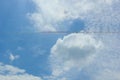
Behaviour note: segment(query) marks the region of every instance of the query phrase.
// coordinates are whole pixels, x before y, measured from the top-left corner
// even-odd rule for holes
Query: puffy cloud
[[[36,26],[38,30],[43,31],[55,31],[61,29],[62,22],[64,22],[66,20],[70,21],[73,20],[78,19],[76,18],[82,19],[86,18],[89,14],[92,14],[97,11],[100,11],[105,8],[111,5],[112,5],[112,3],[117,1],[119,0],[113,0],[115,1],[111,0],[49,0],[51,1],[47,0],[33,0],[33,1],[36,5],[36,12],[32,13],[29,14],[30,18],[35,26]]]
[[[52,73],[52,79],[49,80],[76,80],[74,79],[78,80],[82,79],[87,80],[118,80],[120,79],[119,74],[120,76],[120,63],[119,65],[120,59],[120,42],[119,44],[120,38],[118,34],[104,34],[104,37],[103,34],[99,34],[99,38],[95,33],[93,37],[91,34],[86,34],[74,33],[67,36],[66,36],[62,39],[58,39],[56,43],[52,48],[50,58],[51,56]],[[86,76],[86,79],[83,77]]]
[[[84,34],[72,33],[74,34],[71,34],[67,36],[66,36],[62,39],[58,39],[56,43],[52,48],[51,51],[51,56],[50,54],[51,61],[53,72],[53,76],[57,77],[69,72],[73,70],[73,69],[77,70],[81,71],[80,70],[91,62],[96,54],[102,49],[103,45],[101,41],[95,39],[92,35]]]
[[[17,68],[18,67],[14,67],[10,65],[6,65],[2,63],[0,63],[0,79],[3,80],[43,80],[39,77],[37,77],[29,74],[25,72],[25,70]]]

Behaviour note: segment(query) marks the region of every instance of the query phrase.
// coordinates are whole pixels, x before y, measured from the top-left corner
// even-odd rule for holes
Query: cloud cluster
[[[29,74],[25,72],[25,70],[17,68],[18,67],[14,67],[10,65],[6,65],[2,63],[0,63],[0,79],[3,80],[43,80],[39,77],[37,77]]]
[[[52,76],[48,77],[48,80],[120,80],[119,73],[120,75],[120,68],[119,70],[120,64],[119,65],[120,59],[120,46],[119,42],[120,38],[118,34],[112,34],[112,33],[120,31],[120,8],[119,10],[120,4],[119,6],[120,1],[118,0],[48,0],[33,0],[37,7],[35,12],[29,15],[30,18],[39,31],[54,31],[61,30],[61,28],[63,24],[63,22],[68,21],[73,21],[76,19],[81,19],[84,21],[85,25],[86,26],[84,30],[88,30],[90,32],[103,32],[103,35],[102,33],[98,34],[84,34],[76,33],[70,34],[66,36],[62,39],[58,39],[55,45],[52,47],[50,57],[52,72]],[[80,78],[84,76],[83,75],[87,77],[85,78]],[[106,33],[108,34],[104,34],[104,32]]]
[[[119,5],[120,1],[118,0],[104,0],[98,1],[91,0],[90,2],[94,3],[93,7],[86,13],[80,17],[81,13],[79,16],[79,18],[83,19],[85,22],[86,27],[85,30],[90,29],[87,31],[92,32],[103,32],[103,35],[102,33],[98,34],[81,34],[78,33],[74,34],[70,34],[66,36],[62,39],[58,39],[56,43],[51,50],[52,62],[52,68],[53,72],[52,75],[54,76],[53,80],[81,80],[79,79],[88,80],[119,80],[120,78],[119,76],[120,72],[119,67],[120,67],[119,63],[120,59],[120,48],[119,40],[120,38],[118,34],[116,34],[120,29],[120,12]],[[104,46],[105,47],[101,49],[100,46],[102,43]],[[97,47],[96,49],[95,45],[99,45],[98,49]],[[83,75],[87,77],[85,78],[80,78],[84,76]],[[95,38],[91,37],[93,35],[95,36]],[[96,56],[94,57],[92,56],[96,54]],[[90,1],[84,0],[88,2]],[[72,11],[74,12],[76,9]],[[90,44],[92,41],[92,45]],[[80,11],[79,8],[78,11]],[[87,68],[86,66],[87,64]]]
[[[93,12],[98,11],[102,9],[107,7],[108,6],[112,5],[113,1],[114,2],[119,0],[113,0],[115,1],[111,0],[49,0],[51,1],[47,0],[33,0],[33,1],[36,5],[36,12],[32,13],[29,14],[29,16],[35,27],[37,27],[37,30],[42,31],[53,31],[60,30],[62,26],[60,25],[64,25],[61,23],[67,20],[68,21],[72,21],[79,18],[79,19],[83,19],[87,17],[89,14],[93,14]]]

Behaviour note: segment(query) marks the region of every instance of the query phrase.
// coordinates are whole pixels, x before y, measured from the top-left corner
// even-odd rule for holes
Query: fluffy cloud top
[[[25,70],[17,68],[18,67],[14,67],[10,65],[6,65],[2,63],[0,63],[0,80],[43,80],[39,77],[37,77],[26,73]]]
[[[77,70],[81,70],[83,67],[83,66],[87,65],[92,61],[94,56],[96,55],[98,51],[102,49],[102,45],[103,46],[101,41],[98,40],[98,42],[93,36],[86,34],[82,34],[74,33],[72,34],[71,34],[67,36],[66,36],[62,39],[58,39],[56,43],[52,48],[51,51],[51,55],[50,57],[52,61],[51,60],[53,71],[53,75],[56,76],[60,76],[66,72],[68,72],[73,69],[76,68]]]

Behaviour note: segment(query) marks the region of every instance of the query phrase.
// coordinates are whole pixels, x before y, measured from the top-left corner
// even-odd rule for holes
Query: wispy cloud
[[[21,56],[17,55],[13,55],[11,52],[9,55],[10,62],[11,61],[13,61],[19,58]]]
[[[26,70],[20,69],[18,68],[10,65],[6,65],[2,63],[0,63],[0,79],[3,80],[43,80],[39,77],[37,77],[29,74],[24,71]]]

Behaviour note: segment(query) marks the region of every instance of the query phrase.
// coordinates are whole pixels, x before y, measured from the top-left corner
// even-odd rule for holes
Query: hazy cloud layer
[[[87,18],[91,16],[94,17],[92,21],[95,19],[98,20],[96,19],[100,16],[101,19],[104,20],[101,18],[104,18],[104,15],[101,15],[102,11],[104,13],[106,13],[106,16],[107,16],[107,13],[109,13],[109,12],[105,12],[104,11],[105,9],[109,11],[110,10],[109,6],[110,8],[115,2],[119,2],[119,0],[33,0],[33,1],[36,5],[36,12],[32,13],[29,14],[29,16],[32,22],[37,29],[37,30],[42,31],[53,31],[60,30],[63,24],[61,23],[67,20],[70,21],[72,21],[76,19],[82,19],[86,21],[86,17]],[[107,19],[105,18],[104,22],[105,21],[109,20],[108,19],[108,18]],[[108,15],[109,18],[109,16],[112,16],[110,15]],[[112,15],[113,17],[114,16],[116,15]],[[118,14],[117,12],[116,14]],[[91,20],[90,18],[89,20]]]

